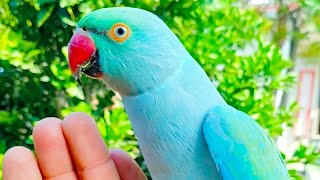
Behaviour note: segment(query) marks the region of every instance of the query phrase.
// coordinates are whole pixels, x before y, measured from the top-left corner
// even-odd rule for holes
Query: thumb
[[[113,160],[119,175],[121,180],[147,180],[147,178],[139,166],[134,160],[134,159],[127,154],[127,153],[122,150],[118,149],[111,149],[110,152],[112,160]]]

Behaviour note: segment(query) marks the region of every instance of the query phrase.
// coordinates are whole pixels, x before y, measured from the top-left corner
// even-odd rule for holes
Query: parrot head
[[[156,16],[144,10],[133,8],[106,8],[97,10],[90,13],[81,19],[78,24],[77,28],[68,45],[68,54],[69,66],[75,78],[78,79],[82,73],[93,78],[100,79],[114,90],[124,95],[135,95],[143,93],[159,85],[173,74],[178,68],[182,61],[188,54],[183,46],[178,39],[165,24],[165,23]]]

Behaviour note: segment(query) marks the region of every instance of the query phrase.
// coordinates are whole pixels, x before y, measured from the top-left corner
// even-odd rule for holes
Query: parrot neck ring
[[[77,65],[79,66],[76,73],[75,72],[74,77],[78,82],[81,85],[80,77],[81,73],[85,74],[85,75],[95,79],[99,78],[102,76],[102,72],[101,67],[99,63],[99,55],[97,50],[88,61],[82,65]]]

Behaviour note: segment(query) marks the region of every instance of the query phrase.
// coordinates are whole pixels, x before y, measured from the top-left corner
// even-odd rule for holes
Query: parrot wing
[[[204,136],[209,148],[211,154],[217,166],[219,173],[223,179],[244,179],[248,180],[253,179],[267,179],[265,180],[274,179],[280,180],[285,179],[289,179],[288,172],[284,163],[279,153],[270,137],[266,133],[262,127],[249,116],[243,112],[239,111],[228,105],[216,106],[206,116],[203,127]]]

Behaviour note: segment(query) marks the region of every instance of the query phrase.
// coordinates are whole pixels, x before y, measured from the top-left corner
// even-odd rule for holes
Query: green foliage
[[[121,148],[129,152],[146,171],[146,169],[130,124],[119,99],[101,83],[87,78],[82,79],[84,85],[80,88],[71,75],[66,58],[67,50],[66,46],[80,18],[95,9],[116,6],[128,6],[141,8],[153,12],[163,19],[183,43],[192,56],[196,59],[213,81],[218,84],[217,88],[229,104],[249,114],[256,120],[274,137],[278,136],[283,132],[282,125],[293,126],[295,104],[290,107],[278,109],[274,108],[275,92],[280,89],[287,90],[294,82],[294,76],[284,70],[292,67],[292,63],[282,58],[278,47],[264,39],[271,27],[271,22],[265,19],[253,9],[241,9],[229,5],[234,1],[186,1],[164,0],[159,1],[113,0],[80,1],[76,0],[28,0],[24,1],[14,0],[3,0],[0,4],[0,29],[1,33],[0,60],[0,83],[4,87],[0,89],[0,155],[9,148],[16,145],[22,145],[33,149],[33,144],[31,136],[32,129],[36,122],[42,118],[49,116],[54,116],[62,118],[71,112],[78,111],[86,112],[94,117],[98,127],[107,144],[111,147]]]
[[[319,58],[320,56],[320,42],[317,41],[312,43],[307,47],[306,48],[306,49],[301,52],[301,56],[305,58],[311,63],[314,61],[315,62],[319,62],[318,56]]]
[[[320,16],[319,18],[320,12],[320,4],[318,0],[298,0],[298,1],[300,5],[305,11],[306,14],[308,15],[303,18],[306,18],[312,21],[307,21],[310,23],[314,23],[317,27],[319,31],[320,29]]]
[[[286,163],[298,163],[296,162],[307,164],[316,164],[320,165],[319,159],[320,157],[320,150],[318,149],[317,148],[316,144],[311,144],[313,145],[308,146],[301,144],[300,144],[298,148],[295,151],[292,158],[286,161]]]
[[[305,169],[306,169],[306,165],[310,165],[309,164],[313,165],[320,166],[320,150],[318,149],[316,144],[306,145],[300,143],[298,147],[293,154],[294,155],[290,158],[289,159],[285,158],[284,159],[289,169],[289,173],[292,178],[298,180],[303,179],[305,172],[299,172],[296,170],[292,168],[290,168],[290,165],[295,164],[303,164],[304,168]]]

